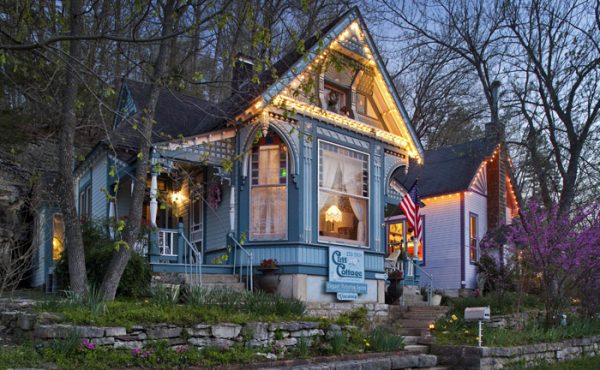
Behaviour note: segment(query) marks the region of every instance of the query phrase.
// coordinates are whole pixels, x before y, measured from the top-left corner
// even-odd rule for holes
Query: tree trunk
[[[165,74],[171,41],[168,37],[160,42],[159,51],[155,63],[151,84],[150,98],[142,116],[142,121],[140,126],[141,134],[139,149],[140,158],[137,163],[135,174],[135,180],[131,204],[128,217],[128,221],[124,233],[124,240],[128,247],[121,247],[113,256],[105,274],[100,291],[104,300],[114,300],[120,280],[131,255],[131,248],[138,239],[142,215],[148,169],[150,165],[149,161],[154,117],[156,105],[158,100],[163,78]],[[162,36],[166,36],[173,30],[176,0],[168,0],[164,8],[164,14]]]
[[[73,172],[74,166],[74,140],[76,129],[76,101],[78,93],[78,80],[74,66],[76,62],[70,62],[81,60],[81,42],[76,39],[70,40],[68,61],[65,70],[65,83],[63,93],[63,102],[61,116],[61,125],[59,147],[59,172],[61,179],[58,190],[61,211],[65,225],[65,243],[67,252],[70,283],[70,289],[79,294],[83,295],[87,293],[88,286],[85,263],[85,256],[80,222],[76,211],[74,195],[75,184]],[[82,0],[73,0],[70,4],[69,16],[70,20],[70,34],[74,36],[82,33],[83,26],[82,21]]]

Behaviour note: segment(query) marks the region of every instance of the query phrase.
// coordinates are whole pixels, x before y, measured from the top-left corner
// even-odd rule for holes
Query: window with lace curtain
[[[270,133],[265,137],[261,138],[252,150],[250,167],[251,173],[250,218],[250,240],[279,240],[287,238],[287,173],[288,157],[287,148],[280,138],[275,133]]]
[[[323,141],[319,141],[319,192],[318,196],[319,218],[319,240],[324,241],[341,241],[362,246],[368,246],[368,213],[369,191],[369,162],[368,155],[351,149]]]

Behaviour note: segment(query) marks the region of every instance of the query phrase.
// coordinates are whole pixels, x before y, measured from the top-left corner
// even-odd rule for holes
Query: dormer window
[[[350,116],[350,101],[349,103],[350,94],[349,89],[334,85],[329,83],[325,83],[325,102],[327,110],[340,114]]]

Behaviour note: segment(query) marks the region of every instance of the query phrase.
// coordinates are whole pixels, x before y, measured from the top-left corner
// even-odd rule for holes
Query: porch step
[[[411,328],[424,329],[428,329],[429,325],[430,324],[435,322],[432,320],[419,320],[405,319],[401,319],[396,322],[403,328]]]
[[[403,336],[405,345],[414,345],[419,344],[419,342],[420,336],[416,336],[406,335],[407,336]]]
[[[408,352],[422,354],[427,354],[429,351],[429,346],[425,345],[421,345],[416,344],[412,345],[405,345],[404,350]]]
[[[240,281],[238,275],[222,274],[203,274],[201,278],[201,282],[203,287],[213,289],[229,289],[239,291],[245,291],[245,283]],[[188,275],[184,275],[184,283],[187,285],[198,285],[198,276],[191,277]]]

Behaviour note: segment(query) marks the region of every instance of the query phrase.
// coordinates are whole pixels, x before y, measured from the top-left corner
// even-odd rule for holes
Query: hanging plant
[[[208,190],[207,199],[208,205],[213,209],[217,209],[220,204],[222,200],[221,186],[218,182],[214,182],[209,185]]]

